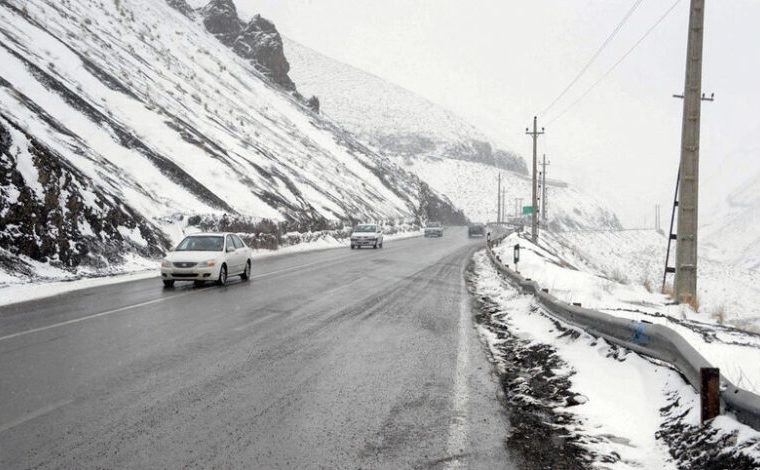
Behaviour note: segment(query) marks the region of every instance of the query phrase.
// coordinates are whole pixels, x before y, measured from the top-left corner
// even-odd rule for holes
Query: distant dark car
[[[439,222],[428,222],[424,229],[424,237],[442,237],[444,233],[444,229],[443,225]]]
[[[486,234],[486,229],[485,225],[476,223],[469,225],[468,230],[468,235],[470,238],[475,237],[484,237]]]

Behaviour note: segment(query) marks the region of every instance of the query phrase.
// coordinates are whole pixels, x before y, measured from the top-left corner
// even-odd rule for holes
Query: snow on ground
[[[739,386],[760,393],[760,334],[739,329],[728,324],[741,324],[756,315],[758,307],[752,303],[752,296],[744,292],[738,299],[746,304],[747,310],[735,310],[721,325],[719,317],[710,315],[710,307],[702,307],[699,313],[684,305],[670,305],[671,300],[659,292],[658,278],[653,278],[659,263],[664,261],[658,248],[664,237],[656,232],[632,231],[624,232],[542,233],[539,248],[515,233],[507,237],[495,251],[511,263],[513,247],[518,242],[521,246],[521,259],[518,267],[521,274],[536,281],[553,295],[567,302],[580,302],[584,307],[599,310],[622,317],[664,324],[678,332],[711,362],[721,369],[722,374]],[[730,295],[733,280],[741,286],[752,281],[737,275],[741,270],[706,262],[699,274],[704,274],[701,293],[706,297],[705,305],[713,305],[721,302]]]
[[[553,396],[553,418],[544,415],[542,419],[556,429],[561,427],[569,442],[577,443],[589,452],[595,468],[618,469],[635,469],[702,468],[704,461],[716,461],[721,458],[729,462],[743,462],[754,459],[760,465],[760,433],[737,422],[729,416],[722,416],[705,427],[699,426],[698,396],[675,370],[657,364],[635,353],[616,347],[573,327],[562,324],[536,307],[534,298],[520,293],[499,275],[484,252],[475,254],[474,275],[474,295],[489,302],[488,319],[479,328],[497,362],[504,355],[503,347],[514,347],[514,342],[508,344],[504,331],[520,340],[523,359],[534,346],[548,345],[558,358],[545,359],[557,363],[552,381],[571,380],[563,405],[561,396]],[[532,396],[535,370],[517,371],[521,385],[511,390],[513,394],[523,389],[527,397],[508,397],[510,402],[528,405],[537,398]],[[707,452],[695,446],[693,454],[679,452],[676,460],[671,454],[671,448],[684,444],[687,439],[706,441]],[[518,367],[523,364],[500,363],[501,368]],[[740,468],[732,466],[715,468]]]
[[[505,314],[495,320],[505,324],[511,333],[529,342],[549,344],[556,348],[556,352],[566,363],[567,370],[556,370],[557,375],[571,375],[572,386],[570,391],[581,397],[578,405],[561,407],[561,411],[568,412],[577,418],[572,433],[581,437],[582,445],[599,457],[618,455],[620,460],[612,464],[610,468],[626,469],[633,468],[675,468],[669,457],[666,446],[654,437],[661,424],[660,408],[668,405],[667,392],[677,389],[688,393],[680,376],[670,369],[657,366],[635,354],[628,353],[613,358],[610,345],[583,333],[577,338],[567,334],[541,312],[532,308],[534,297],[520,294],[501,279],[485,254],[481,252],[476,255],[477,294],[486,296],[496,303]],[[492,348],[498,343],[497,338],[484,334]]]
[[[28,278],[16,277],[0,270],[0,306],[44,298],[93,287],[158,277],[158,261],[130,255],[127,261],[110,274],[104,275],[102,271],[80,271],[76,274],[52,267],[45,263],[38,263],[28,258],[24,258],[25,262],[39,265],[35,271],[45,277],[30,282]],[[348,240],[330,236],[318,238],[311,242],[287,246],[274,250],[253,250],[253,260],[302,252],[341,248],[347,248],[349,244]],[[383,236],[386,241],[393,241],[422,236],[421,230],[411,230]]]
[[[654,292],[660,290],[667,246],[666,236],[653,230],[632,230],[611,232],[566,232],[555,234],[557,242],[570,249],[562,252],[563,258],[576,260],[582,264],[588,264],[591,270],[630,284],[648,284]],[[714,257],[715,253],[701,245],[698,292],[700,314],[696,315],[695,319],[704,321],[705,317],[760,333],[760,273],[755,269],[748,269],[724,259]],[[669,265],[676,265],[672,257]],[[672,283],[673,278],[670,274],[668,281]],[[694,312],[684,311],[687,316]]]

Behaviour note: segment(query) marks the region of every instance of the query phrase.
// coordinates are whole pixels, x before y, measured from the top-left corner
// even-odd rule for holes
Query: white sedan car
[[[197,286],[207,281],[215,281],[220,285],[225,285],[229,277],[239,275],[243,281],[250,279],[252,261],[251,256],[251,250],[237,235],[229,233],[201,233],[188,236],[172,251],[168,253],[161,264],[161,276],[165,287],[172,287],[176,281],[194,281]]]
[[[359,248],[366,246],[371,246],[376,249],[383,247],[383,232],[381,227],[376,224],[359,224],[353,231],[350,237],[350,249]]]

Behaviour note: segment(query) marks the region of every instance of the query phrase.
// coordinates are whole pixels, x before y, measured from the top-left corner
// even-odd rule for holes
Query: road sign
[[[522,210],[522,214],[524,215],[528,215],[532,214],[533,210],[533,207],[531,206],[523,206]]]

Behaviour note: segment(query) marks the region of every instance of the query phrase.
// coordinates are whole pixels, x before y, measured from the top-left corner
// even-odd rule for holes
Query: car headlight
[[[162,259],[161,266],[163,268],[168,268],[172,266],[172,263],[169,261],[165,259],[163,261]]]
[[[216,261],[214,260],[209,260],[207,261],[201,262],[197,264],[197,267],[202,267],[200,268],[207,267],[212,267],[216,265]]]

